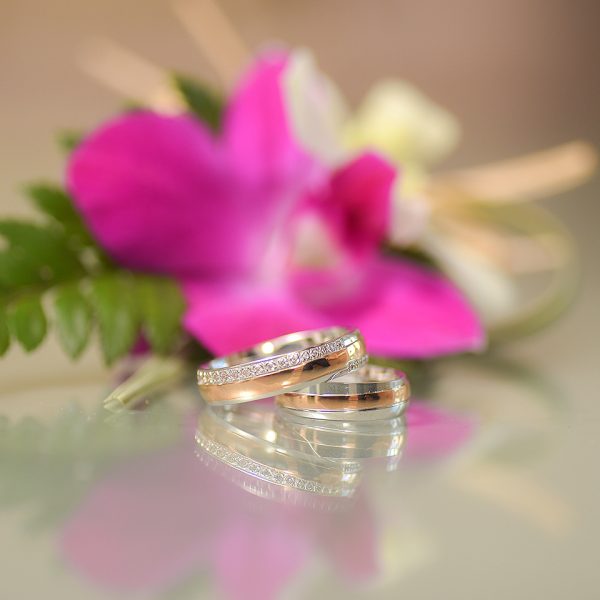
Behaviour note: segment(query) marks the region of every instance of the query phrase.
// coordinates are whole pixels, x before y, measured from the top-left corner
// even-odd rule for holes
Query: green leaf
[[[37,208],[45,214],[63,230],[69,237],[71,241],[75,241],[78,246],[94,246],[95,242],[88,229],[76,208],[71,197],[61,188],[55,185],[43,183],[35,183],[29,185],[26,189],[27,193],[33,201]]]
[[[168,279],[155,277],[146,277],[138,279],[137,283],[140,311],[142,317],[144,333],[153,350],[164,355],[171,350],[181,334],[181,320],[185,305],[179,286],[173,281]]]
[[[67,354],[72,358],[78,357],[86,346],[90,335],[93,319],[93,313],[91,307],[86,298],[76,283],[61,286],[57,291],[54,300],[54,306],[56,319],[55,323],[57,328],[60,343]]]
[[[59,132],[57,139],[59,146],[68,153],[71,153],[81,142],[85,136],[82,132],[70,129]]]
[[[43,212],[62,225],[67,222],[80,222],[80,217],[76,210],[70,197],[64,190],[57,186],[51,184],[39,183],[34,183],[26,186],[26,191],[33,201],[36,206]]]
[[[174,84],[189,108],[198,118],[209,126],[213,131],[218,131],[221,125],[223,109],[223,100],[213,92],[192,79],[186,76],[179,74],[174,74],[173,77]]]
[[[0,356],[4,355],[8,349],[10,345],[10,335],[8,327],[7,317],[3,306],[0,306]]]
[[[138,332],[138,322],[133,287],[129,278],[119,275],[113,275],[96,279],[92,282],[91,297],[96,313],[100,330],[101,344],[106,362],[110,364],[127,353],[133,346],[136,340]]]
[[[25,189],[38,209],[46,215],[64,236],[68,247],[77,252],[89,266],[91,261],[102,267],[113,267],[111,260],[97,242],[87,227],[69,194],[60,187],[56,185],[44,183],[35,183],[30,185]]]
[[[149,107],[141,101],[136,99],[126,99],[120,109],[123,114],[134,114],[141,111],[149,110]]]
[[[12,334],[28,353],[38,347],[45,337],[47,330],[47,321],[40,300],[39,296],[26,296],[15,301],[9,306],[8,313],[8,324]]]
[[[22,221],[12,220],[2,220],[0,224],[0,234],[8,244],[8,248],[1,252],[0,265],[0,284],[10,287],[34,283],[50,283],[82,275],[84,270],[77,255],[69,245],[67,239],[59,232],[52,228]]]
[[[18,248],[10,248],[0,252],[0,285],[6,290],[43,282],[42,275],[43,271],[37,263],[31,260],[23,250]]]
[[[418,265],[422,265],[438,271],[440,270],[434,259],[430,255],[416,247],[402,247],[402,248],[389,245],[383,248],[384,251],[391,256],[412,261]]]

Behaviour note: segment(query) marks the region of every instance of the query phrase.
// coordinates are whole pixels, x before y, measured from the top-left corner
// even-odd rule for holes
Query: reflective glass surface
[[[43,390],[21,389],[5,396],[0,440],[0,560],[2,564],[1,598],[396,598],[404,594],[434,598],[449,589],[466,597],[563,598],[579,586],[578,598],[594,598],[595,529],[598,523],[596,450],[598,420],[583,415],[599,414],[595,405],[575,406],[561,391],[560,375],[527,366],[523,361],[487,358],[456,360],[427,373],[430,391],[416,396],[403,418],[361,422],[321,422],[278,412],[269,400],[243,405],[233,410],[205,408],[194,386],[175,388],[129,412],[113,414],[98,410],[102,387],[92,383],[49,390],[44,402]]]

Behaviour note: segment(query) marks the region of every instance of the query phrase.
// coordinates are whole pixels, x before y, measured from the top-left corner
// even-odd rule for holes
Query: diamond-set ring
[[[351,332],[339,326],[325,329],[288,334],[256,345],[245,351],[212,360],[198,369],[197,380],[202,395],[209,405],[230,405],[278,395],[285,392],[299,390],[313,384],[319,383],[350,372],[365,364],[367,357],[364,341],[358,330]]]

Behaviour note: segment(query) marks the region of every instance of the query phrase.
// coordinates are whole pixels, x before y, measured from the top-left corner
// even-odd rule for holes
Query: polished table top
[[[0,598],[396,598],[400,597],[499,598],[597,598],[597,540],[600,511],[597,462],[599,414],[589,352],[573,356],[559,341],[578,324],[587,308],[585,299],[574,313],[547,333],[506,349],[499,356],[453,360],[431,370],[429,392],[414,399],[404,419],[357,424],[308,424],[287,419],[267,401],[232,412],[205,409],[193,386],[175,389],[137,412],[110,415],[97,409],[110,381],[92,365],[44,373],[43,358],[12,358],[2,365],[9,390],[3,393],[0,449]],[[19,375],[18,366],[35,364],[41,369],[33,379]]]

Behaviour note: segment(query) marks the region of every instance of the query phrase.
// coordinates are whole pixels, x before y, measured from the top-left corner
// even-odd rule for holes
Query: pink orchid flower
[[[272,337],[294,331],[336,325],[361,329],[373,355],[418,358],[478,349],[484,344],[480,322],[457,289],[440,275],[424,267],[382,254],[381,247],[389,230],[392,210],[390,192],[398,173],[380,156],[366,152],[332,172],[303,149],[292,135],[280,82],[288,62],[284,54],[270,53],[256,61],[226,106],[221,131],[216,135],[191,115],[168,116],[148,111],[132,113],[109,122],[87,138],[72,155],[67,172],[68,187],[91,231],[114,259],[127,268],[169,275],[181,281],[188,305],[183,325],[214,354],[231,352]]]

